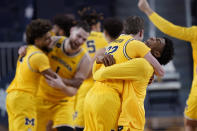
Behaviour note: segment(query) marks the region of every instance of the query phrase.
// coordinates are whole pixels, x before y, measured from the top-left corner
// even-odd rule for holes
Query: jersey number
[[[111,54],[117,50],[118,48],[118,46],[110,46],[107,48],[107,52],[104,53],[106,54]]]
[[[88,41],[87,42],[88,51],[89,53],[93,53],[97,50],[96,49],[95,45],[94,40],[90,40]]]

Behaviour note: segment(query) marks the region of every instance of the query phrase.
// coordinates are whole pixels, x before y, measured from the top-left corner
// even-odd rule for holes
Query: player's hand
[[[153,74],[150,79],[148,85],[152,84],[154,80],[154,74]]]
[[[107,54],[105,54],[105,55],[97,57],[96,62],[98,64],[104,64],[106,66],[110,66],[116,63],[114,58],[113,55]]]
[[[138,6],[140,10],[148,15],[149,15],[153,12],[148,3],[147,0],[139,0],[138,2]]]
[[[49,120],[46,127],[46,131],[54,131],[53,128],[53,121],[51,120]]]
[[[26,55],[27,50],[27,46],[25,45],[24,45],[20,47],[18,51],[18,54],[23,57]]]
[[[163,77],[165,75],[165,71],[162,67],[160,70],[155,70],[155,74],[159,77]]]
[[[65,87],[66,86],[60,76],[56,74],[56,78],[54,78],[48,75],[45,75],[45,78],[47,79],[45,79],[49,86],[50,85],[52,87],[56,88],[57,89],[61,89]]]

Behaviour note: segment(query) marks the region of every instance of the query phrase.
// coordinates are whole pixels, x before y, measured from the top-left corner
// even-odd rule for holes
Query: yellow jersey
[[[76,54],[70,55],[66,54],[64,50],[65,43],[64,45],[64,43],[67,39],[67,38],[62,36],[54,46],[53,50],[48,54],[49,62],[50,60],[51,69],[63,78],[70,79],[72,79],[75,75],[75,74],[79,67],[81,61],[85,55],[87,55],[85,51],[82,49],[78,52]],[[58,101],[65,98],[66,97],[64,93],[59,90],[53,88],[49,86],[46,82],[44,77],[41,77],[41,80],[39,86],[40,87],[37,94],[38,96],[42,97],[47,100],[52,101]],[[68,96],[67,98],[69,98]]]
[[[117,64],[120,63],[125,62],[133,58],[143,58],[150,50],[144,43],[137,40],[134,40],[132,36],[128,35],[120,35],[116,40],[109,44],[109,45],[106,49],[106,54],[112,54],[115,59]],[[116,80],[105,80],[101,82],[103,82],[108,85],[108,86],[113,88],[117,90],[118,92],[118,93],[122,94],[123,88],[124,80],[118,79]],[[93,79],[94,77],[94,73],[99,69],[105,68],[104,65],[100,66],[99,64],[94,64],[93,69]]]
[[[195,70],[196,70],[197,64],[197,26],[187,27],[183,27],[175,25],[170,22],[169,22],[160,16],[156,13],[154,11],[149,17],[149,18],[154,24],[157,28],[166,34],[168,34],[170,36],[174,37],[178,39],[184,40],[190,42],[193,50],[193,59],[194,63],[193,68],[194,72],[193,77],[192,88],[190,94],[195,95],[196,97],[197,91],[197,74]]]
[[[50,68],[49,60],[47,56],[47,55],[44,54],[44,52],[35,46],[32,45],[27,47],[27,51],[26,56],[22,57],[21,56],[18,58],[16,72],[15,77],[13,81],[10,85],[7,90],[8,94],[10,91],[17,90],[27,92],[32,94],[35,95],[38,89],[39,82],[42,75],[39,73]]]
[[[145,119],[144,101],[146,94],[146,89],[151,76],[152,76],[154,71],[152,66],[150,65],[148,61],[143,58],[136,58],[129,61],[119,64],[117,64],[98,70],[94,75],[95,80],[100,81],[102,81],[108,79],[121,79],[126,80],[124,84],[124,87],[122,96],[122,104],[120,116],[118,121],[118,125],[135,129],[140,129],[140,130],[144,129]]]
[[[99,32],[91,31],[90,35],[87,40],[85,44],[83,44],[82,48],[86,50],[92,58],[95,56],[95,52],[102,48],[104,48],[108,44],[105,38],[104,37],[103,33],[101,32]]]
[[[100,49],[105,48],[108,44],[102,32],[99,32],[91,31],[90,35],[87,40],[85,44],[83,44],[82,48],[88,52],[91,58],[93,58],[95,56],[95,52],[99,50]],[[81,96],[84,97],[88,90],[93,86],[94,82],[93,78],[91,77],[87,78],[89,79],[84,80],[78,92],[81,92],[77,94],[81,95],[79,94],[83,95]]]

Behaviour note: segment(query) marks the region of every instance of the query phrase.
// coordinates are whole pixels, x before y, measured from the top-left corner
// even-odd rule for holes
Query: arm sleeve
[[[93,74],[93,78],[98,81],[100,81],[108,79],[116,79],[133,80],[140,80],[149,75],[153,73],[153,69],[151,65],[143,58],[136,58],[120,64],[116,64],[111,66],[102,68],[98,70]]]
[[[156,13],[155,12],[153,13],[149,16],[149,18],[156,27],[164,33],[169,35],[170,36],[175,37],[175,38],[187,41],[192,41],[196,39],[197,37],[197,28],[196,26],[188,27],[183,27],[175,25],[168,21],[163,18]]]
[[[126,48],[126,55],[130,58],[143,58],[149,51],[150,53],[150,48],[146,46],[143,42],[135,40],[134,40],[130,42],[126,45],[125,44]]]
[[[32,55],[29,59],[29,64],[33,70],[40,72],[44,72],[42,71],[46,70],[50,68],[49,60],[47,56],[45,54],[41,53],[36,53]]]

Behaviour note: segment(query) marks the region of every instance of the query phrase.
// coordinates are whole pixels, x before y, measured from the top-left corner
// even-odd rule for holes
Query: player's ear
[[[140,37],[143,37],[144,33],[144,30],[141,30],[140,33]]]
[[[158,51],[153,51],[152,54],[153,52],[153,56],[155,56],[157,58],[161,57],[161,53]]]

